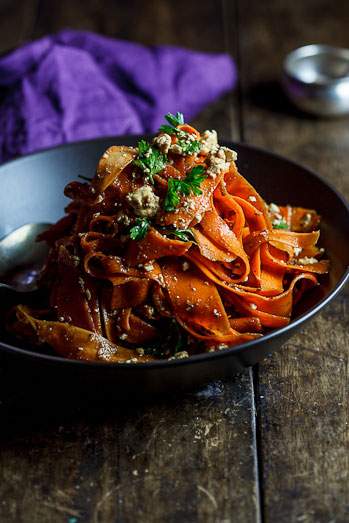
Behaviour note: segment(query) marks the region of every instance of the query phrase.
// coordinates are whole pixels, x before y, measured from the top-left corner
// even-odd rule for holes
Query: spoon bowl
[[[16,229],[0,240],[0,288],[12,289],[10,290],[23,293],[33,291],[37,289],[37,279],[47,257],[49,250],[49,246],[44,242],[37,242],[36,239],[39,234],[48,229],[51,224],[45,223],[30,223],[22,226]]]

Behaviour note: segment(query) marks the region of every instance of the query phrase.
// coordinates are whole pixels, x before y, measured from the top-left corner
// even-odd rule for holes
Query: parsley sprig
[[[168,113],[165,117],[166,120],[170,125],[163,124],[159,129],[159,132],[162,132],[176,136],[183,139],[178,140],[177,144],[182,148],[184,154],[194,154],[200,151],[203,145],[197,140],[193,139],[195,137],[190,133],[177,129],[178,126],[184,124],[184,117],[182,113],[177,112],[177,116],[172,115],[174,114]]]
[[[170,134],[176,135],[177,137],[180,132],[176,127],[184,124],[184,117],[182,113],[178,112],[177,111],[177,116],[175,116],[170,113],[164,116],[166,120],[170,125],[163,124],[159,129],[159,132],[162,132]]]
[[[194,154],[200,151],[202,147],[202,145],[199,141],[195,140],[185,141],[187,140],[178,140],[177,144],[182,147],[183,153],[188,154]]]
[[[149,224],[148,220],[144,219],[136,218],[136,224],[130,230],[130,238],[134,240],[138,241],[142,240],[145,236],[147,232],[148,228],[150,224]]]
[[[188,242],[191,241],[195,242],[195,238],[191,230],[189,229],[177,230],[173,230],[163,229],[164,234],[173,235],[177,237],[182,241]]]
[[[163,155],[159,149],[155,147],[151,147],[145,140],[141,140],[138,144],[139,152],[138,157],[132,162],[142,169],[148,176],[153,183],[153,175],[164,169],[166,165],[167,159],[166,155]]]
[[[279,222],[281,223],[273,224],[272,223],[273,229],[282,229],[287,230],[288,228],[287,224],[283,222]]]
[[[187,174],[186,178],[182,180],[171,178],[168,181],[168,188],[167,193],[164,204],[164,210],[169,211],[175,210],[179,203],[179,191],[182,195],[189,196],[191,193],[195,196],[202,195],[201,182],[208,176],[204,175],[205,170],[202,165],[197,165]]]

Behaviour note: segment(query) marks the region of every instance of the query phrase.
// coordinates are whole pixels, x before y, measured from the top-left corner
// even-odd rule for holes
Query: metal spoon
[[[45,261],[49,251],[48,245],[44,242],[36,242],[37,235],[49,228],[50,224],[46,223],[33,223],[19,227],[0,240],[0,290],[3,288],[22,293],[29,292],[37,289],[36,281]]]

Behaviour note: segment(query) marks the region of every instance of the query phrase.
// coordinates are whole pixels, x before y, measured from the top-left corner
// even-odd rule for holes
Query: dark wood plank
[[[258,522],[258,492],[253,444],[255,436],[252,390],[252,374],[246,370],[232,380],[211,384],[184,395],[145,402],[141,399],[135,403],[120,405],[120,401],[95,401],[72,398],[68,404],[61,398],[45,399],[42,394],[30,395],[25,389],[20,397],[15,390],[12,397],[8,390],[2,390],[0,412],[2,430],[0,457],[0,515],[2,523],[36,523],[78,521],[167,522],[184,521],[231,521],[232,516],[237,523]]]
[[[304,521],[318,523],[333,521],[337,523],[347,521],[348,511],[348,469],[347,392],[345,386],[348,376],[348,293],[344,293],[319,316],[310,323],[284,347],[283,351],[260,364],[257,378],[259,402],[260,455],[262,459],[263,518],[265,522]],[[341,1],[329,4],[323,0],[309,0],[305,2],[287,2],[273,0],[267,3],[256,2],[240,3],[241,67],[240,71],[243,87],[243,137],[248,142],[283,154],[316,170],[348,197],[349,193],[348,176],[349,165],[347,151],[349,132],[347,119],[321,119],[301,114],[288,103],[281,90],[280,83],[283,59],[293,48],[320,41],[349,47],[348,31],[349,13],[347,2]]]
[[[316,318],[286,345],[285,349],[267,362],[262,364],[259,371],[260,423],[264,479],[265,520],[274,522],[299,521],[326,523],[333,520],[337,523],[346,523],[349,510],[348,459],[348,396],[347,391],[349,346],[347,336],[349,325],[347,311],[349,293],[343,293],[327,310]]]
[[[2,0],[0,4],[0,18],[1,22],[0,41],[0,54],[2,54],[17,47],[31,35],[38,8],[38,0],[21,0],[21,2],[14,2],[10,0]]]

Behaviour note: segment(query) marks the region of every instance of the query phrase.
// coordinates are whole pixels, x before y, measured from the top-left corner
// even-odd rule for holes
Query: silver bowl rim
[[[295,67],[295,63],[301,59],[307,57],[315,57],[323,54],[327,54],[333,56],[340,56],[348,60],[349,65],[349,49],[326,44],[309,44],[295,49],[287,55],[283,63],[284,71],[287,76],[292,79],[295,80],[304,85],[311,86],[317,86],[328,87],[348,82],[349,84],[349,75],[336,78],[330,78],[326,79],[323,77],[307,83],[297,72],[297,67]]]

